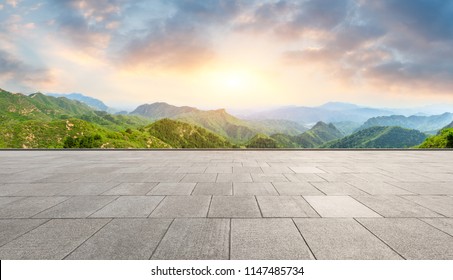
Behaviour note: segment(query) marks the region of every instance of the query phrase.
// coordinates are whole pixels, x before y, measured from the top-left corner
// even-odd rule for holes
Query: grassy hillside
[[[323,122],[319,122],[309,130],[295,137],[294,140],[300,147],[307,148],[313,148],[318,147],[323,144],[330,141],[343,137],[343,134],[332,124],[327,124]]]
[[[407,129],[399,127],[386,127],[378,126],[361,130],[353,134],[335,141],[330,142],[322,146],[325,148],[409,148],[418,145],[426,139],[427,135],[416,130]]]
[[[246,145],[247,148],[279,148],[277,141],[266,135],[261,134],[257,134],[251,139],[250,139]]]
[[[398,126],[403,128],[414,129],[424,132],[436,132],[444,127],[453,121],[453,113],[445,113],[441,115],[425,116],[413,116],[407,117],[400,115],[385,116],[372,118],[366,121],[359,129],[359,130],[375,126]]]
[[[417,147],[422,148],[453,148],[453,128],[447,127],[442,130],[436,135],[428,138],[419,146]]]
[[[227,148],[232,147],[232,144],[223,138],[200,127],[178,121],[167,119],[163,119],[153,123],[145,128],[150,134],[169,144],[172,148]]]

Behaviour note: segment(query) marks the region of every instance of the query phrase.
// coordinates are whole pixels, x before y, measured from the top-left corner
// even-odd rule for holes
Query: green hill
[[[257,134],[251,139],[247,142],[246,147],[249,148],[279,148],[277,141],[266,135],[261,134]]]
[[[389,127],[377,126],[361,130],[353,134],[337,140],[328,143],[322,146],[325,148],[409,148],[418,145],[426,139],[427,135],[417,130],[407,129],[399,127]]]
[[[403,128],[414,129],[424,132],[433,132],[435,133],[453,121],[453,113],[445,113],[440,115],[426,116],[411,116],[407,117],[400,115],[384,116],[371,118],[364,123],[358,130],[360,130],[371,127],[376,126],[398,126]]]
[[[442,129],[437,135],[427,138],[423,143],[418,146],[420,148],[453,148],[453,128],[447,126],[447,128]]]
[[[299,135],[294,138],[294,142],[298,144],[301,148],[314,148],[318,147],[327,142],[343,137],[343,134],[332,124],[327,124],[323,122],[318,122],[317,124],[307,131]]]
[[[149,133],[174,148],[228,148],[232,147],[232,144],[223,138],[200,127],[186,123],[168,119],[162,119],[144,128]]]

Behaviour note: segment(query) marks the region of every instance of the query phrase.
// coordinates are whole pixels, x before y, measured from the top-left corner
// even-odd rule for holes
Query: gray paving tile
[[[197,183],[192,193],[192,195],[232,195],[232,183]]]
[[[408,191],[414,193],[422,195],[453,195],[453,184],[450,182],[438,182],[432,181],[430,182],[391,182],[392,185],[399,187]]]
[[[135,196],[145,195],[159,183],[122,183],[102,193],[102,195],[137,195]]]
[[[388,183],[384,182],[378,182],[358,181],[352,181],[347,183],[371,195],[409,195],[414,194],[410,192],[401,188],[396,187]]]
[[[196,183],[159,183],[158,185],[154,187],[151,191],[146,194],[148,195],[190,195],[195,187]]]
[[[402,259],[399,255],[353,219],[347,218],[327,218],[315,219],[299,218],[294,220],[296,224],[316,258],[327,260],[347,260],[345,259],[359,260]]]
[[[286,166],[273,166],[271,167],[261,167],[263,173],[270,174],[275,174],[290,173],[294,173],[294,171]]]
[[[205,173],[232,173],[232,169],[233,167],[228,166],[224,167],[214,166],[209,166],[205,171]]]
[[[358,221],[406,259],[428,259],[432,260],[449,259],[453,259],[453,237],[446,234],[418,219],[405,218],[367,219],[363,218]]]
[[[52,196],[57,195],[65,190],[70,187],[67,184],[63,183],[32,183],[34,184],[29,184],[25,185],[25,184],[21,186],[22,190],[14,193],[14,196]]]
[[[85,218],[89,216],[117,198],[112,196],[75,196],[61,203],[38,214],[33,218]]]
[[[167,230],[171,222],[171,219],[148,219],[139,218],[135,219],[115,219],[108,224],[90,238],[68,256],[66,259],[80,259],[84,260],[93,259],[97,259],[104,260],[109,259],[127,260],[125,259],[140,260],[149,259]]]
[[[259,195],[278,195],[278,193],[274,187],[271,183],[233,183],[233,195],[238,196]]]
[[[201,173],[205,172],[206,168],[207,167],[199,167],[189,166],[187,167],[180,167],[174,172],[177,173]]]
[[[23,199],[23,197],[0,197],[0,207],[3,207],[1,206],[6,205],[15,201]]]
[[[273,185],[280,195],[325,195],[321,191],[316,188],[311,184],[307,182],[274,182]]]
[[[20,237],[8,243],[0,248],[0,259],[62,259],[76,248],[108,222],[108,219],[56,219],[48,222]]]
[[[147,176],[147,182],[163,182],[174,183],[182,181],[180,180],[186,175],[182,174],[164,173],[152,173]]]
[[[307,202],[300,196],[257,196],[257,200],[259,204],[263,217],[320,217]]]
[[[92,183],[94,182],[88,183],[74,182],[76,183],[70,183],[66,184],[67,188],[62,192],[61,191],[58,195],[68,196],[87,195],[98,195],[107,191],[113,188],[118,185],[118,183],[112,182],[104,182],[102,183],[98,182]]]
[[[254,196],[213,196],[209,210],[208,217],[236,218],[241,217],[247,218],[248,217],[261,217],[261,214]]]
[[[230,219],[215,219],[198,218],[194,219],[175,219],[151,259],[172,260],[197,260],[204,259],[208,260],[225,259],[229,259],[229,243]]]
[[[4,220],[0,220],[0,247],[7,243],[29,231],[39,226],[47,221],[47,219],[6,219]]]
[[[415,203],[402,198],[397,196],[384,195],[380,196],[355,196],[354,198],[375,211],[381,215],[385,217],[440,217],[440,215],[430,210]]]
[[[404,196],[405,199],[412,201],[418,204],[447,217],[453,217],[453,197],[445,196]]]
[[[240,260],[255,259],[261,260],[268,259],[274,260],[281,259],[312,259],[313,257],[298,230],[291,219],[280,218],[282,219],[232,219],[231,224],[231,259],[242,259]]]
[[[318,168],[319,167],[301,166],[290,166],[291,169],[296,173],[326,173],[325,171]]]
[[[350,185],[345,182],[312,182],[311,184],[321,191],[327,195],[366,195],[368,194]]]
[[[151,214],[150,217],[174,218],[177,217],[206,217],[208,212],[209,205],[211,200],[211,196],[167,196]]]
[[[322,217],[380,217],[380,215],[370,209],[352,198],[348,196],[303,196],[307,201],[316,211]]]
[[[284,174],[287,179],[291,182],[326,182],[326,180],[320,177],[315,174],[311,173],[299,173],[297,174]]]
[[[452,236],[453,236],[453,218],[424,218],[420,220],[422,220],[436,228]]]
[[[0,218],[29,218],[35,215],[68,199],[68,197],[29,197],[5,205],[0,208]]]
[[[253,182],[288,182],[288,179],[282,174],[272,174],[274,173],[262,174],[252,173],[251,175],[253,179]]]
[[[75,182],[82,183],[99,183],[112,182],[116,182],[118,177],[119,178],[120,178],[124,176],[126,174],[120,174],[102,173],[90,173],[89,176],[83,176],[77,180],[73,181]]]
[[[232,174],[226,173],[219,173],[217,177],[217,181],[215,182],[252,182],[252,178],[250,174],[246,173],[230,173]]]
[[[241,166],[239,167],[233,167],[233,173],[263,173],[263,171],[260,167],[246,166]]]
[[[91,217],[110,217],[114,218],[121,217],[147,217],[156,207],[162,200],[164,196],[121,196],[116,200],[108,204],[102,208],[98,211],[91,215]]]
[[[27,184],[19,183],[13,183],[11,184],[4,184],[0,185],[0,197],[3,196],[12,196],[21,191],[28,188],[28,186]]]
[[[202,174],[189,174],[185,175],[181,182],[191,183],[206,182],[216,182],[217,174],[214,174],[204,173]]]

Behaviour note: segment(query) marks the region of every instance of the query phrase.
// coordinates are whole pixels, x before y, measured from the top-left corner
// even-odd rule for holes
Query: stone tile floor
[[[194,151],[0,151],[0,259],[449,259],[453,259],[453,151]]]

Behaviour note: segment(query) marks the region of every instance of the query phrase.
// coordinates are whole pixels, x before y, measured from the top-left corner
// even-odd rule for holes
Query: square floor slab
[[[33,218],[85,218],[89,216],[109,203],[116,199],[118,197],[106,196],[77,196],[69,199],[61,203],[38,214]]]
[[[151,190],[151,191],[146,194],[148,195],[190,195],[192,192],[196,184],[194,183],[160,183],[155,187]]]
[[[316,167],[302,166],[296,166],[294,167],[289,167],[296,173],[326,173],[326,172]]]
[[[256,174],[251,174],[252,178],[253,178],[253,182],[288,182],[288,179],[282,174],[274,174],[270,173],[266,174],[258,174],[254,173]]]
[[[321,191],[327,195],[365,195],[368,194],[350,185],[345,182],[312,182],[311,184]]]
[[[404,198],[438,213],[447,217],[453,217],[453,197],[445,196],[404,196]]]
[[[70,187],[68,184],[64,183],[35,183],[31,184],[22,184],[21,188],[23,189],[19,191],[15,193],[14,192],[14,196],[36,196],[40,197],[45,196],[52,196],[57,195]]]
[[[308,182],[274,182],[273,185],[280,195],[324,195],[324,193],[323,193]]]
[[[252,178],[250,174],[248,173],[219,173],[217,177],[217,181],[215,182],[252,182]]]
[[[453,218],[424,218],[422,220],[436,228],[452,236],[453,236]]]
[[[158,183],[122,183],[117,186],[110,189],[102,194],[103,195],[136,195],[134,196],[146,195],[151,189],[155,187]]]
[[[380,217],[380,215],[370,209],[352,198],[348,196],[303,196],[307,201],[316,211],[322,217]]]
[[[284,174],[287,179],[291,182],[325,182],[327,181],[320,177],[315,174],[311,173],[298,173],[296,174]]]
[[[178,217],[206,217],[208,212],[209,205],[211,200],[211,196],[167,196],[158,207],[154,210],[150,216],[151,217],[173,218]]]
[[[443,232],[420,220],[412,218],[396,218],[374,219],[363,219],[357,220],[375,235],[391,247],[406,259],[426,259],[428,260],[453,259],[453,237]]]
[[[116,200],[110,203],[98,211],[94,213],[91,217],[110,217],[114,218],[125,217],[147,217],[156,207],[160,203],[164,197],[162,196],[121,196]]]
[[[358,181],[352,181],[347,183],[371,195],[409,195],[414,194],[410,192],[401,188],[396,187],[388,183],[384,182],[378,182]]]
[[[28,197],[5,205],[0,208],[0,218],[29,218],[41,212],[62,202],[68,199],[68,197]]]
[[[175,183],[180,182],[185,175],[185,174],[164,173],[163,173],[152,173],[147,176],[146,182],[160,182]]]
[[[62,192],[58,194],[64,196],[88,195],[98,195],[107,191],[113,188],[118,185],[118,183],[112,182],[107,182],[99,183],[101,182],[93,183],[84,183],[77,182],[73,183],[70,183],[66,185],[69,187]]]
[[[251,260],[262,260],[269,259],[273,260],[282,259],[314,259],[298,230],[291,219],[232,219],[231,224],[231,259]]]
[[[69,255],[66,259],[83,259],[81,260],[97,259],[140,260],[149,259],[170,225],[171,219],[145,219],[139,218],[137,219],[115,219],[108,224],[95,234]]]
[[[212,199],[208,215],[208,217],[220,217],[224,218],[241,217],[261,217],[261,214],[258,205],[254,196],[214,196]]]
[[[208,173],[204,173],[202,174],[189,174],[185,175],[181,182],[189,183],[208,182],[216,182],[217,174],[211,173],[213,174]]]
[[[433,181],[429,182],[392,182],[391,184],[406,190],[410,192],[422,195],[453,195],[453,186],[452,182],[438,182]]]
[[[70,253],[91,236],[109,221],[108,219],[55,219],[48,222],[12,241],[0,248],[0,259],[41,259],[45,260],[52,259],[62,259]]]
[[[307,202],[300,196],[257,196],[257,199],[264,218],[265,217],[320,217]]]
[[[278,193],[275,189],[272,183],[233,183],[233,195],[238,196],[262,195],[278,195]]]
[[[330,260],[344,260],[348,259],[357,260],[363,260],[370,259],[374,260],[401,259],[399,255],[377,238],[365,228],[353,219],[347,218],[334,218],[308,219],[300,218],[294,220],[300,231],[317,259]]]
[[[197,218],[193,219],[175,219],[168,230],[151,259],[172,260],[212,260],[219,259],[223,260],[229,258],[229,243],[230,219],[216,219]]]
[[[355,196],[354,198],[375,211],[381,215],[385,217],[440,217],[440,215],[430,210],[415,203],[402,198],[397,196],[385,195],[387,196]]]
[[[47,219],[6,219],[4,220],[0,220],[0,247],[7,243],[29,231],[35,228],[48,221]]]
[[[232,183],[197,183],[197,184],[195,188],[192,193],[192,195],[232,195]]]

